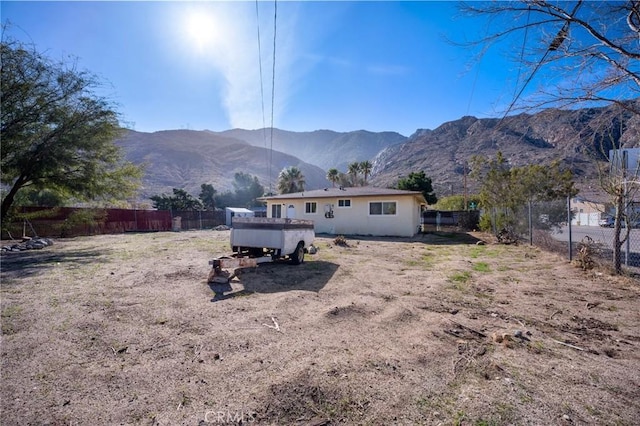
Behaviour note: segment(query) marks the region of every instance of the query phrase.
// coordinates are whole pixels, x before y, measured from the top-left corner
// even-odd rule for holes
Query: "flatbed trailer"
[[[230,236],[230,245],[233,252],[232,256],[224,256],[214,259],[209,262],[212,267],[208,280],[217,297],[221,297],[224,292],[231,291],[230,281],[235,277],[240,269],[255,267],[261,263],[272,262],[279,259],[288,258],[292,264],[297,265],[303,263],[305,254],[313,243],[315,236],[313,221],[307,220],[280,218],[238,218],[233,218]]]

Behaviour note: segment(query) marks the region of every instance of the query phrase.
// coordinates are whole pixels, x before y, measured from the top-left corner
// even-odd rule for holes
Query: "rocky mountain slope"
[[[463,193],[465,185],[472,192],[478,183],[464,174],[473,156],[493,157],[500,150],[512,165],[547,164],[558,159],[573,171],[582,194],[598,187],[596,162],[605,160],[604,153],[613,147],[640,147],[640,116],[611,107],[570,110],[549,109],[535,114],[519,114],[503,119],[480,119],[468,116],[444,124],[433,130],[420,129],[408,138],[393,132],[376,133],[363,131],[341,133],[327,130],[296,132],[274,129],[273,150],[269,149],[270,131],[234,129],[222,132],[183,130],[171,130],[149,133],[129,131],[119,143],[124,149],[126,158],[135,163],[145,163],[147,167],[140,198],[169,191],[174,187],[182,188],[197,197],[202,183],[210,183],[219,191],[231,190],[235,172],[242,172],[257,176],[263,186],[269,189],[269,175],[274,189],[279,171],[288,166],[298,166],[305,176],[308,190],[330,186],[325,171],[333,166],[344,172],[348,163],[355,161],[372,160],[374,167],[369,183],[376,186],[394,186],[399,178],[413,171],[424,171],[432,180],[438,197]],[[632,104],[640,110],[640,99]]]
[[[407,137],[395,132],[371,132],[363,130],[342,133],[329,130],[318,130],[310,132],[296,132],[274,129],[272,148],[277,151],[284,152],[316,165],[325,170],[336,167],[339,171],[346,172],[348,163],[358,161],[371,160],[381,151],[386,148],[406,141]],[[215,133],[221,136],[239,139],[258,147],[271,147],[271,134],[270,129],[249,130],[236,129]]]
[[[244,141],[206,131],[182,130],[170,130],[151,133],[138,132],[129,130],[122,139],[117,142],[122,148],[126,159],[136,164],[145,164],[146,170],[143,180],[143,186],[138,198],[142,200],[152,195],[164,193],[170,194],[173,187],[184,189],[197,198],[202,183],[211,183],[218,192],[233,190],[234,173],[241,172],[257,176],[261,184],[268,190],[270,174],[274,190],[278,174],[284,167],[295,166],[302,170],[309,188],[320,188],[330,185],[326,178],[326,172],[317,166],[302,161],[294,156],[253,146]]]
[[[628,111],[612,107],[571,110],[550,109],[536,114],[521,114],[501,119],[480,119],[468,116],[442,125],[434,130],[418,130],[404,143],[386,148],[375,157],[371,185],[392,186],[401,177],[411,172],[424,170],[427,175],[431,177],[438,196],[463,193],[465,184],[465,167],[474,156],[494,156],[500,150],[512,165],[537,164],[547,164],[557,159],[573,170],[581,192],[597,186],[597,170],[596,161],[606,160],[604,153],[613,147],[640,147],[640,117]],[[472,190],[478,183],[467,178],[467,189]]]

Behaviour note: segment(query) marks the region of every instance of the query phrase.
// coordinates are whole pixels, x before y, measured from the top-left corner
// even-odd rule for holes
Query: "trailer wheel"
[[[300,242],[297,246],[295,251],[290,255],[290,257],[292,264],[297,265],[303,263],[304,259],[304,246],[302,242]]]

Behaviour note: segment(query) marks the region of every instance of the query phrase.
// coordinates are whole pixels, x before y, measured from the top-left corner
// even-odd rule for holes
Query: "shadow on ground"
[[[260,264],[257,268],[247,268],[239,271],[237,278],[233,279],[232,284],[240,284],[244,289],[222,295],[220,291],[224,286],[219,284],[209,283],[210,288],[216,294],[212,302],[247,295],[253,293],[274,293],[298,290],[302,291],[319,292],[329,281],[338,269],[339,265],[325,261],[315,261],[305,262],[300,265],[293,265],[286,261],[275,261],[277,262]]]
[[[104,250],[87,249],[83,250],[74,250],[62,252],[54,252],[45,250],[33,250],[18,252],[3,253],[0,259],[0,270],[2,274],[3,281],[11,279],[16,279],[28,277],[37,274],[42,273],[48,269],[59,265],[63,267],[68,267],[76,265],[83,265],[98,261],[98,258],[105,254]]]

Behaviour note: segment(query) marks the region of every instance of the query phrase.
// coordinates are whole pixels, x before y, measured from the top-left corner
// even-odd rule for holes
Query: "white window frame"
[[[337,207],[340,208],[351,208],[352,206],[352,200],[350,199],[338,199],[337,202]],[[343,204],[347,204],[345,203],[348,202],[348,205],[340,205],[341,202],[343,202]]]
[[[317,214],[317,204],[319,204],[315,201],[307,201],[309,202],[305,202],[305,214],[309,215],[313,215]],[[310,207],[314,207],[312,209],[308,208]],[[308,211],[311,210],[313,211]]]
[[[282,204],[272,204],[271,207],[271,217],[274,218],[282,218]]]
[[[398,202],[394,200],[385,200],[383,201],[370,201],[368,204],[368,215],[371,216],[397,216],[398,212]],[[371,205],[374,204],[381,204],[381,213],[379,214],[372,214],[371,211]],[[384,213],[385,210],[384,207],[385,204],[394,204],[395,206],[394,213]]]

